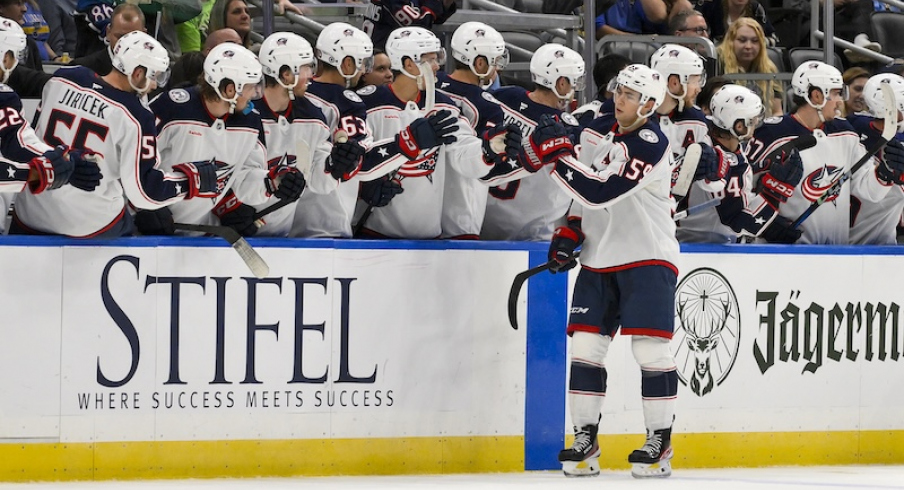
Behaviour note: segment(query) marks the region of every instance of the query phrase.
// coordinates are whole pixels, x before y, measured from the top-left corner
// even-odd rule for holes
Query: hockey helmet
[[[749,89],[739,85],[729,84],[720,88],[713,96],[710,102],[711,118],[714,124],[718,127],[729,132],[741,141],[747,141],[752,137],[754,130],[762,124],[765,118],[765,109],[759,96]],[[742,124],[745,129],[743,133],[738,132],[738,123]]]
[[[559,44],[551,43],[542,46],[536,50],[531,59],[529,67],[534,83],[551,90],[561,99],[570,100],[576,91],[583,91],[585,84],[585,64],[583,59],[576,51]],[[565,77],[571,84],[572,90],[567,94],[559,94],[556,88],[556,83],[560,77]]]
[[[11,68],[7,69],[4,64],[0,63],[0,69],[3,73],[2,83],[6,83],[11,73],[16,67],[19,61],[24,58],[26,47],[26,36],[20,25],[16,22],[0,16],[0,52],[4,57],[7,52],[11,52],[13,56],[13,64]]]
[[[479,22],[465,22],[454,33],[451,40],[452,57],[464,65],[469,66],[472,72],[480,78],[486,78],[490,73],[478,73],[474,66],[476,59],[481,56],[485,57],[489,66],[500,70],[505,68],[509,61],[509,54],[505,45],[505,41],[499,32],[486,24]]]
[[[360,73],[369,73],[373,66],[373,44],[371,38],[361,30],[349,24],[341,22],[334,22],[323,28],[316,41],[315,55],[320,61],[336,68],[348,82]],[[343,60],[347,57],[351,57],[358,70],[351,74],[342,73],[341,67]]]
[[[259,58],[263,74],[275,79],[280,85],[289,91],[290,97],[294,99],[293,88],[302,80],[305,85],[313,75],[316,67],[313,49],[308,41],[296,34],[287,32],[277,32],[267,37],[262,44],[259,53]],[[290,84],[284,83],[280,75],[281,70],[286,66],[294,76],[294,82]]]
[[[683,90],[682,94],[671,94],[675,99],[683,100],[687,93],[687,87],[690,77],[696,75],[700,76],[699,86],[704,87],[706,79],[706,72],[702,58],[691,50],[683,46],[675,44],[665,44],[652,55],[649,66],[664,76],[667,82],[670,75],[677,75]]]
[[[257,57],[249,50],[239,45],[232,43],[224,43],[214,47],[209,53],[205,59],[203,68],[205,81],[213,88],[221,99],[230,103],[230,114],[234,109],[239,97],[248,86],[257,86],[262,80],[262,67]],[[223,81],[231,81],[235,86],[235,96],[228,100],[221,91],[221,85]]]
[[[809,105],[817,109],[821,109],[829,99],[830,90],[841,89],[841,100],[848,100],[848,89],[843,80],[842,75],[838,69],[822,62],[814,61],[807,61],[799,66],[793,74],[791,83],[794,94],[805,99]],[[817,106],[810,99],[811,88],[818,88],[824,96],[823,103]]]
[[[112,50],[111,60],[113,68],[127,76],[130,86],[138,93],[143,94],[150,90],[150,81],[156,82],[157,86],[166,85],[170,74],[169,67],[170,61],[168,53],[158,41],[151,36],[141,31],[133,31],[122,36]],[[132,83],[131,75],[137,67],[145,67],[147,80],[144,87],[137,87]]]
[[[621,86],[636,91],[641,95],[637,112],[638,117],[648,117],[659,107],[666,96],[667,86],[664,78],[658,71],[641,64],[632,64],[623,69],[617,76],[610,81],[607,90],[613,93]],[[653,100],[654,104],[650,112],[645,114],[641,113],[648,100]]]
[[[386,53],[390,60],[390,66],[392,70],[396,70],[412,78],[417,78],[404,70],[404,58],[410,58],[417,64],[421,64],[423,55],[436,54],[436,63],[441,66],[445,63],[445,54],[440,41],[431,31],[420,27],[402,27],[391,32],[386,43]]]
[[[894,94],[894,103],[899,113],[904,113],[904,78],[896,74],[880,74],[870,77],[864,86],[863,92],[864,98],[871,114],[876,117],[882,117],[885,111],[885,101],[879,86],[883,83],[888,84]],[[897,121],[897,132],[904,132],[904,120]]]

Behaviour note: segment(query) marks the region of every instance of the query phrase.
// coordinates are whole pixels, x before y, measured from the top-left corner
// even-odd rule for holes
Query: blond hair
[[[717,50],[719,59],[723,65],[723,74],[744,73],[777,73],[778,69],[768,56],[765,35],[762,27],[755,19],[747,17],[741,17],[731,24]],[[738,35],[738,30],[743,27],[750,27],[756,34],[760,48],[756,58],[751,62],[750,69],[746,69],[739,64],[734,48],[734,42]],[[776,89],[781,90],[781,86],[774,81],[759,81],[754,84],[759,87],[764,106],[771,112],[772,102]]]

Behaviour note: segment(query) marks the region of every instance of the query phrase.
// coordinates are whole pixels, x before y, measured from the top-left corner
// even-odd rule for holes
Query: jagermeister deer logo
[[[672,344],[680,380],[699,396],[703,396],[711,392],[726,379],[736,359],[740,344],[740,316],[737,298],[730,284],[722,274],[711,268],[699,268],[686,275],[679,284],[676,291],[675,318],[676,326],[674,339]]]

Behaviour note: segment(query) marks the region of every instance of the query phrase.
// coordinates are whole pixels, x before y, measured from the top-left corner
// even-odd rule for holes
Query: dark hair
[[[688,19],[693,16],[697,16],[704,17],[702,13],[692,9],[685,9],[674,14],[669,21],[667,28],[669,34],[673,35],[677,32],[686,28]]]
[[[611,53],[598,59],[594,65],[592,74],[594,82],[600,95],[604,92],[609,81],[616,76],[623,69],[633,63],[630,59],[622,55]]]
[[[717,91],[722,87],[726,85],[733,84],[734,82],[721,76],[717,76],[707,80],[705,85],[701,90],[697,97],[696,102],[699,107],[708,109],[712,98]]]

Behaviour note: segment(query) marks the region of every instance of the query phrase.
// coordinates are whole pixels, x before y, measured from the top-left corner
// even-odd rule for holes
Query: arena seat
[[[788,71],[792,72],[803,63],[809,61],[823,61],[824,57],[824,53],[823,49],[799,47],[797,48],[793,48],[788,51]],[[834,66],[841,71],[844,71],[843,63],[840,56],[836,53],[834,55]]]
[[[871,15],[871,23],[874,35],[873,40],[877,42],[881,45],[883,54],[893,58],[899,58],[904,57],[904,14],[892,12],[873,12]]]

